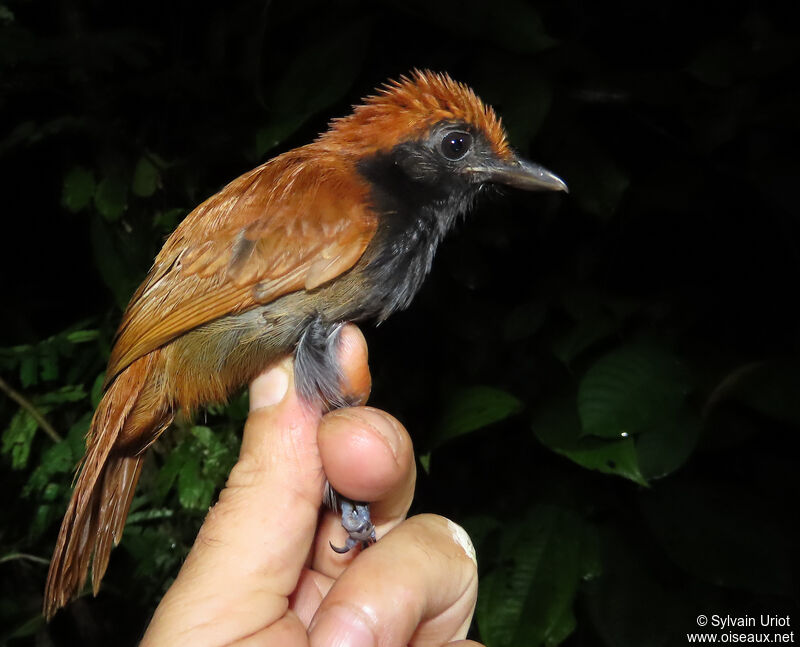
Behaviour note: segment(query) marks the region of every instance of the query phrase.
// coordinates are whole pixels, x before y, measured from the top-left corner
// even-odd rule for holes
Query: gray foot
[[[335,552],[343,554],[348,552],[359,544],[365,548],[376,541],[375,528],[371,521],[368,504],[353,502],[340,496],[339,501],[341,505],[342,517],[342,525],[349,534],[344,547],[337,547],[330,543],[331,547]]]

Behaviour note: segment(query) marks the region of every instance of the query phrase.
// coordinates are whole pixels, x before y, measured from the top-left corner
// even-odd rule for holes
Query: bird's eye
[[[472,136],[465,132],[456,131],[447,133],[442,140],[440,146],[441,151],[445,158],[452,161],[462,159],[468,152],[472,144]]]

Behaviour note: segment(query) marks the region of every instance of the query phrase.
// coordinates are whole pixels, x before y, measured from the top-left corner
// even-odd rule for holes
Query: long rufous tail
[[[134,362],[114,380],[104,395],[93,417],[87,438],[87,452],[79,468],[75,488],[60,529],[48,574],[44,597],[43,613],[48,620],[83,588],[91,562],[93,591],[96,595],[108,564],[111,548],[119,543],[141,469],[143,451],[171,422],[172,416],[153,376],[154,363],[158,360],[157,351]]]

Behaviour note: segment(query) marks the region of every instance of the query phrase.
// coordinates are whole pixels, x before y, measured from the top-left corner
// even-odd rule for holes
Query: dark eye
[[[440,145],[441,151],[445,158],[455,161],[464,157],[469,150],[472,144],[472,136],[465,132],[455,131],[445,135]]]

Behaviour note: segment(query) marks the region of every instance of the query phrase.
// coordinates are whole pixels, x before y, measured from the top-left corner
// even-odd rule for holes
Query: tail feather
[[[141,456],[127,457],[114,457],[109,458],[105,470],[100,499],[101,503],[97,514],[98,520],[92,565],[92,587],[94,595],[98,594],[101,580],[106,571],[112,548],[119,543],[139,476],[143,460]]]
[[[142,420],[142,415],[131,416],[132,412],[140,413],[137,402],[146,391],[148,406],[152,405],[153,393],[152,369],[158,350],[132,363],[109,387],[95,413],[87,437],[87,452],[77,475],[75,488],[59,532],[46,583],[43,613],[48,620],[83,588],[91,562],[93,567],[93,587],[95,595],[107,566],[111,549],[119,542],[141,469],[142,459],[141,451],[172,421],[162,397],[162,407],[150,408],[149,428],[132,429],[126,423],[133,419]],[[136,438],[141,439],[141,445],[137,447]]]

